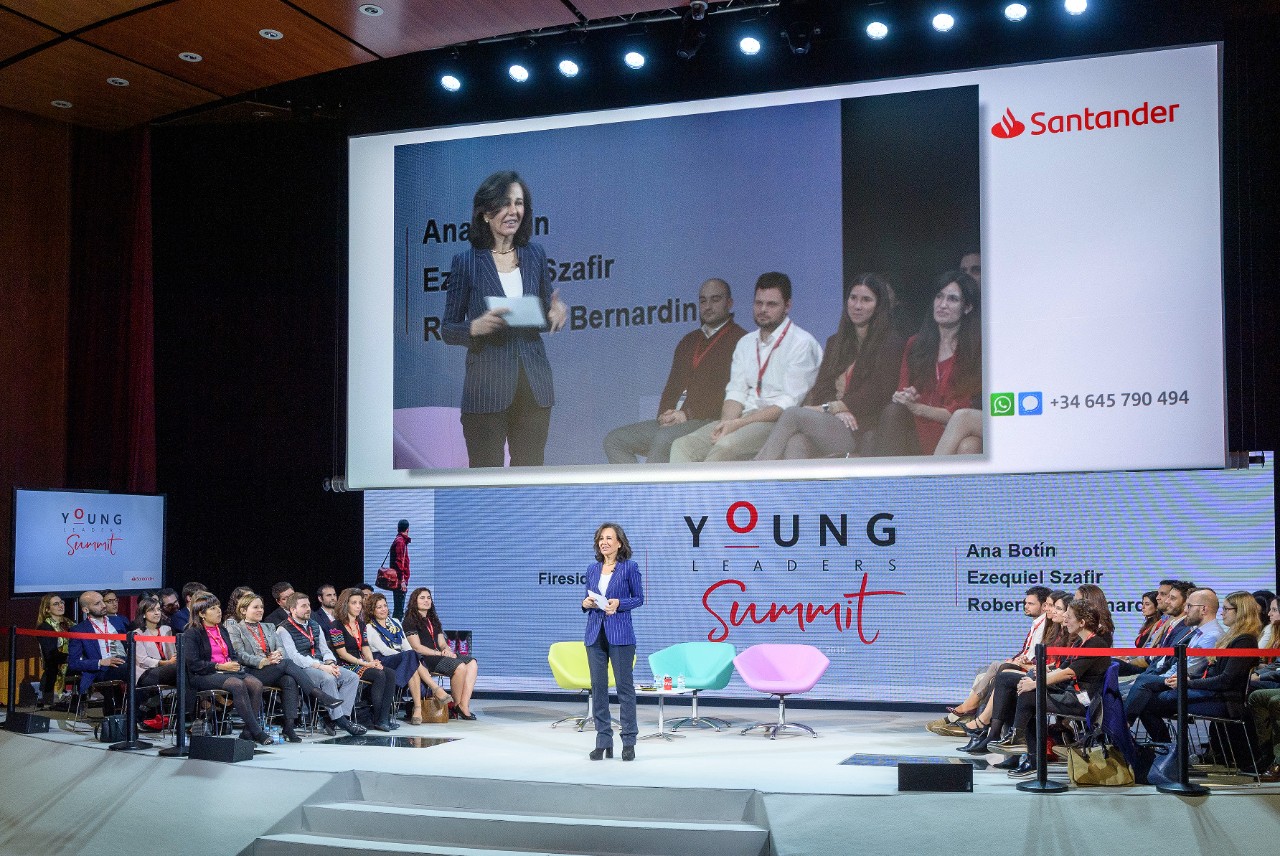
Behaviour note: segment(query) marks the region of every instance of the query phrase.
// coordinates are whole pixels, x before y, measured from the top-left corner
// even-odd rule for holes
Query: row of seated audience
[[[271,588],[277,608],[266,616],[264,598],[247,587],[238,587],[229,598],[225,618],[222,601],[195,581],[183,587],[183,608],[173,588],[140,598],[132,624],[119,614],[116,593],[83,592],[78,601],[85,619],[72,626],[60,595],[45,594],[38,611],[37,629],[120,635],[132,627],[142,636],[184,636],[182,664],[178,663],[175,644],[136,640],[134,663],[139,710],[147,726],[158,729],[165,723],[157,715],[160,695],[151,688],[175,685],[181,667],[192,690],[223,690],[246,726],[240,737],[265,744],[272,741],[261,726],[263,688],[279,688],[283,711],[283,737],[290,742],[301,742],[296,730],[303,697],[327,715],[320,727],[331,736],[340,728],[355,736],[367,731],[351,717],[361,683],[368,685],[372,729],[390,732],[400,726],[392,713],[402,690],[412,700],[411,724],[421,724],[426,695],[453,707],[458,719],[477,719],[469,707],[479,666],[472,656],[458,654],[448,642],[428,587],[412,591],[403,623],[392,616],[385,595],[367,586],[347,588],[339,594],[333,585],[322,585],[317,593],[318,608],[313,611],[309,597],[282,581]],[[68,674],[78,673],[77,693],[87,693],[94,684],[125,680],[126,651],[121,641],[40,637],[43,663],[41,690],[45,704],[62,695]],[[103,715],[113,715],[121,700],[111,691],[103,693]],[[439,686],[432,676],[449,676],[452,695]]]
[[[1009,756],[996,767],[1008,769],[1012,778],[1033,776],[1036,767],[1027,747],[1035,745],[1035,646],[1092,648],[1128,647],[1114,641],[1115,628],[1104,592],[1096,585],[1083,585],[1073,593],[1036,586],[1025,591],[1024,614],[1033,620],[1020,651],[1010,658],[992,663],[978,673],[965,700],[926,727],[935,734],[970,738],[959,750],[977,755],[995,751]],[[1243,721],[1243,727],[1227,729],[1228,748],[1240,771],[1268,782],[1280,781],[1280,658],[1263,663],[1261,658],[1194,656],[1187,658],[1187,696],[1189,713]],[[1189,648],[1250,649],[1280,647],[1280,602],[1271,591],[1232,591],[1221,604],[1216,590],[1169,578],[1142,597],[1142,623],[1132,648],[1158,648],[1186,644]],[[1048,712],[1059,715],[1082,717],[1091,701],[1101,696],[1109,666],[1117,661],[1124,715],[1130,727],[1140,722],[1149,741],[1167,743],[1171,738],[1166,721],[1177,714],[1176,657],[1162,656],[1111,659],[1082,653],[1078,656],[1047,658]]]

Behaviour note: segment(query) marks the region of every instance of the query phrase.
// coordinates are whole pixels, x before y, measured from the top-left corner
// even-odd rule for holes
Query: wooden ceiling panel
[[[191,83],[227,96],[377,59],[371,54],[301,12],[277,0],[180,0],[144,11],[85,33],[83,39]],[[284,34],[280,40],[270,40],[258,35],[264,28]],[[185,62],[178,56],[187,51],[204,57],[197,63]]]
[[[687,6],[687,0],[672,0],[672,2],[659,2],[659,0],[574,0],[574,6],[590,20],[596,20],[664,9]]]
[[[215,100],[216,95],[74,40],[67,40],[0,69],[0,104],[22,111],[107,130],[120,130],[178,111]],[[129,81],[127,86],[112,85],[107,80],[114,77]],[[54,107],[53,101],[71,102],[71,108]]]
[[[560,0],[408,0],[292,0],[293,3],[381,56],[395,56],[474,40],[547,27],[574,24],[577,19]],[[372,16],[361,13],[359,8],[370,3],[382,8],[382,15]]]
[[[65,33],[73,31],[105,19],[119,15],[156,2],[156,0],[70,0],[4,0],[3,5],[15,10]]]
[[[5,10],[0,9],[0,62],[29,49],[58,37],[56,32]]]

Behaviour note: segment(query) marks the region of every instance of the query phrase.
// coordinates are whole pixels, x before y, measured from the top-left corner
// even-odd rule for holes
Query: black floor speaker
[[[947,763],[898,763],[898,791],[947,792],[973,792],[973,766],[968,763],[953,764]]]
[[[233,763],[253,759],[255,743],[231,737],[191,736],[189,743],[188,758]]]
[[[5,721],[4,728],[12,732],[29,734],[40,733],[48,733],[50,720],[46,717],[30,713],[20,712],[14,712]]]

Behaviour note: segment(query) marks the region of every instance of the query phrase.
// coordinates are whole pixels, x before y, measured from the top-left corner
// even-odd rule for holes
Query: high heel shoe
[[[607,758],[613,758],[613,747],[608,747],[606,748],[597,748],[592,750],[589,754],[590,760],[597,761]]]
[[[415,725],[421,725],[423,722],[421,707],[415,707],[410,718],[410,724]]]
[[[293,726],[285,726],[282,730],[282,735],[285,741],[291,743],[301,743],[302,739],[296,732]]]
[[[440,690],[440,694],[438,695],[433,694],[433,698],[438,702],[451,706],[455,703],[453,698],[450,694]]]
[[[244,740],[256,743],[260,745],[271,745],[275,742],[272,737],[264,731],[253,732],[248,729],[243,729],[238,738]]]
[[[633,761],[635,758],[635,749],[633,745],[628,745],[623,747],[621,758],[624,761]]]

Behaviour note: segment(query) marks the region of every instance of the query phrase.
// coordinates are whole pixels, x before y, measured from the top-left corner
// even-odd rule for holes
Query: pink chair
[[[734,665],[743,679],[752,689],[779,697],[778,718],[776,722],[759,722],[745,728],[740,733],[745,734],[757,728],[765,729],[771,740],[789,729],[800,729],[817,738],[816,732],[807,725],[786,722],[785,699],[787,695],[806,692],[814,687],[830,665],[829,659],[815,647],[797,644],[760,644],[748,648],[734,658]]]

